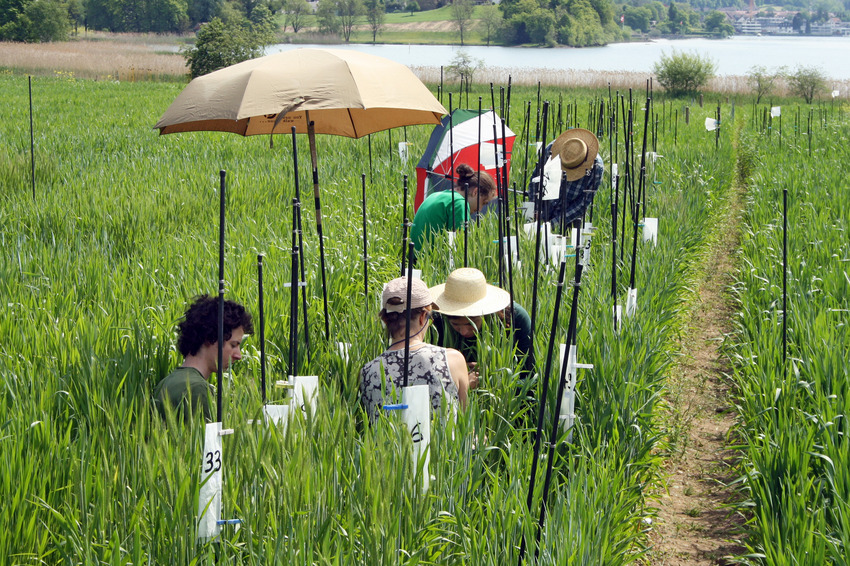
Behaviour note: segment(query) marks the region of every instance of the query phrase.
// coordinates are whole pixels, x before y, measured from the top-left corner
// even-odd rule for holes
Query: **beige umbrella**
[[[320,253],[326,339],[330,333],[315,133],[328,134],[357,138],[379,131],[408,125],[438,124],[447,111],[420,80],[405,66],[387,59],[350,50],[324,49],[299,49],[270,55],[236,64],[194,79],[175,99],[155,126],[163,134],[194,131],[221,131],[247,135],[283,133],[307,133],[309,137]]]
[[[324,49],[296,49],[243,62],[194,79],[178,96],[155,126],[163,134],[191,131],[224,131],[246,135],[289,133],[294,125],[298,133],[308,133],[308,120],[315,121],[315,133],[359,138],[368,134],[396,127],[419,124],[439,124],[446,110],[421,81],[405,66],[387,59],[350,50]]]

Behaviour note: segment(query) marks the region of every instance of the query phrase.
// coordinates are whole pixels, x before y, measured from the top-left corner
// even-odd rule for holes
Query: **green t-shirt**
[[[178,417],[182,414],[183,421],[188,422],[192,420],[192,416],[201,410],[207,422],[211,421],[211,415],[208,396],[212,388],[197,369],[190,367],[179,367],[158,383],[155,388],[153,394],[154,402],[159,413],[164,419],[166,408],[166,404],[179,413]]]
[[[454,191],[450,190],[435,193],[427,197],[422,203],[416,213],[412,224],[410,233],[417,252],[421,250],[425,241],[430,240],[433,234],[444,231],[461,230],[464,222],[469,219],[469,208],[463,195]]]

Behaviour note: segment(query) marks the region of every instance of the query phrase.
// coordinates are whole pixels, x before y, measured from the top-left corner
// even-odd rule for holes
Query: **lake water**
[[[650,72],[663,53],[671,54],[674,50],[699,53],[714,60],[717,65],[717,74],[743,76],[753,65],[761,65],[770,69],[784,66],[792,70],[798,66],[817,66],[830,78],[846,81],[850,79],[850,37],[737,36],[721,40],[699,39],[654,40],[647,42],[621,43],[601,47],[579,48],[533,48],[468,46],[463,48],[472,58],[483,60],[487,66],[510,68]],[[270,47],[266,53],[309,47],[351,49],[382,56],[409,66],[434,66],[449,65],[460,46],[351,44],[334,46],[327,45],[282,44]]]

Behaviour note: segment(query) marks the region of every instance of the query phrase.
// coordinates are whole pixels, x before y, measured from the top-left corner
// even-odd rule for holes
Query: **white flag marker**
[[[644,218],[643,225],[642,237],[643,241],[652,241],[653,245],[657,245],[658,222],[658,218],[652,218],[648,217]]]
[[[221,533],[220,518],[221,520],[221,512],[223,463],[221,435],[222,431],[222,422],[206,423],[204,447],[202,461],[201,485],[199,491],[197,540],[207,541],[216,537]]]
[[[626,312],[626,316],[632,317],[636,314],[637,306],[637,289],[629,288],[627,293]]]
[[[402,417],[411,435],[412,445],[412,455],[414,470],[418,469],[419,461],[424,458],[424,463],[422,471],[423,487],[423,492],[428,491],[430,479],[429,465],[430,459],[430,416],[431,406],[429,392],[429,385],[413,385],[402,389],[402,404],[407,406],[402,412]]]

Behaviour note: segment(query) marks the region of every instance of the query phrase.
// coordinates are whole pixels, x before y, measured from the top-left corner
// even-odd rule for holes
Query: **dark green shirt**
[[[201,410],[207,423],[211,421],[211,415],[208,396],[212,388],[197,369],[190,367],[179,367],[158,383],[153,392],[154,401],[160,415],[165,419],[166,405],[181,414],[184,422],[192,421],[192,416]]]
[[[469,208],[463,195],[454,191],[450,190],[432,194],[423,201],[416,213],[411,227],[410,236],[417,252],[421,250],[425,241],[430,240],[433,234],[444,231],[454,231],[462,229],[464,223],[469,217]]]

